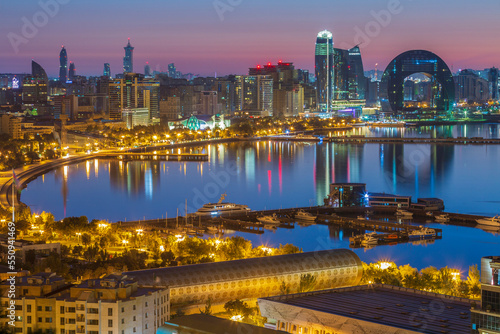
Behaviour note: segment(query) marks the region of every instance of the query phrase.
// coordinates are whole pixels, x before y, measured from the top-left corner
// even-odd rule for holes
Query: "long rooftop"
[[[432,334],[441,334],[445,333],[462,334],[469,333],[471,300],[422,291],[380,284],[373,284],[346,288],[342,288],[290,295],[262,298],[262,299],[336,315],[372,322],[394,327]]]

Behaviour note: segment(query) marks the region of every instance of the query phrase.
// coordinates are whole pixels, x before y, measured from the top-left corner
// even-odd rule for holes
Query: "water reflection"
[[[126,192],[131,198],[144,196],[148,199],[152,200],[154,192],[157,192],[160,187],[161,163],[158,161],[131,161],[127,162],[119,161],[106,161],[109,169],[109,182],[112,189],[118,192]]]

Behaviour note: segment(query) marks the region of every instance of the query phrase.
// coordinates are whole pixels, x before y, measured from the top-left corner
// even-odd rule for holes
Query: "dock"
[[[359,144],[366,143],[391,144],[395,143],[414,144],[442,144],[469,145],[467,144],[485,145],[500,144],[500,139],[496,138],[470,137],[444,138],[400,138],[378,137],[354,136],[338,136],[334,137],[328,137],[323,140],[336,143],[355,143]]]
[[[165,152],[146,152],[142,153],[132,152],[126,152],[120,153],[111,152],[109,153],[103,153],[97,154],[97,158],[112,158],[121,160],[125,161],[140,160],[167,161],[208,161],[208,154],[200,154],[182,153],[178,154]]]

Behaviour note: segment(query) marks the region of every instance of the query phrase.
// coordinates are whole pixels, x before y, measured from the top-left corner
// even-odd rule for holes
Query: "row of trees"
[[[466,298],[476,299],[480,299],[480,273],[476,265],[469,267],[468,274],[465,280],[462,280],[460,270],[445,267],[440,269],[430,266],[419,271],[419,270],[408,265],[398,266],[392,262],[378,262],[369,264],[363,263],[363,273],[362,284],[379,283],[433,292],[443,294]]]

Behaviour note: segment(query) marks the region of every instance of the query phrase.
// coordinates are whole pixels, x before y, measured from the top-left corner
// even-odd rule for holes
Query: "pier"
[[[388,143],[431,144],[453,144],[457,145],[480,144],[482,145],[487,144],[500,144],[500,139],[494,138],[473,137],[467,138],[468,137],[446,138],[403,138],[381,137],[350,136],[339,136],[335,137],[328,137],[323,140],[336,143],[377,143],[381,144]]]
[[[128,152],[120,153],[111,152],[107,153],[100,153],[95,156],[101,158],[112,158],[119,159],[125,161],[139,160],[168,161],[208,161],[208,154],[202,154],[180,153],[179,154],[163,152],[158,152],[132,153]]]

